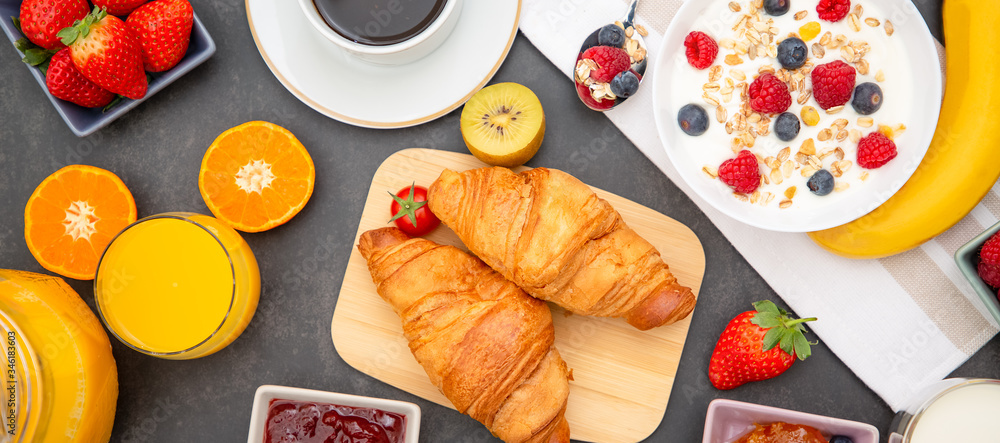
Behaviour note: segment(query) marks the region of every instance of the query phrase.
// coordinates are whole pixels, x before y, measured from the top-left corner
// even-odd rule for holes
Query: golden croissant
[[[431,211],[456,233],[469,249],[492,268],[533,296],[556,304],[576,314],[609,317],[622,317],[637,329],[644,330],[681,320],[692,312],[696,300],[690,288],[680,285],[656,249],[625,224],[618,212],[582,182],[562,171],[538,168],[516,174],[506,168],[494,167],[470,170],[461,173],[445,170],[429,189],[428,198]]]
[[[569,425],[565,418],[570,374],[554,345],[554,330],[551,314],[546,304],[529,296],[476,258],[461,250],[422,239],[411,239],[397,228],[383,228],[362,233],[357,248],[366,259],[379,295],[391,305],[402,321],[404,335],[414,356],[432,381],[459,411],[481,422],[496,436],[508,443],[533,442],[569,442]]]

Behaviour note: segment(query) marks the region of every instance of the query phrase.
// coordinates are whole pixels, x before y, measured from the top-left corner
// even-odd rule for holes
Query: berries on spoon
[[[856,74],[855,68],[840,60],[816,66],[811,73],[813,88],[813,95],[820,107],[825,110],[844,105],[850,100],[855,86]]]
[[[688,104],[681,108],[678,114],[678,124],[685,133],[692,136],[698,136],[702,134],[707,130],[709,122],[708,116],[706,112],[701,106],[693,104]]]
[[[588,49],[582,53],[582,58],[591,60],[597,64],[598,68],[590,71],[590,78],[596,82],[605,83],[610,83],[616,75],[630,69],[631,65],[630,57],[624,49],[606,46],[597,46]]]
[[[615,24],[608,24],[601,28],[598,33],[598,42],[600,45],[616,47],[617,48],[621,48],[625,42],[625,33],[623,29]]]
[[[799,120],[794,113],[788,112],[784,112],[775,119],[774,130],[775,133],[778,138],[783,141],[791,141],[797,136],[800,130],[800,124]]]
[[[846,17],[849,13],[851,8],[851,4],[850,0],[820,0],[817,5],[816,10],[820,19],[831,22],[837,22]]]
[[[729,322],[719,339],[712,355],[709,366],[709,378],[712,385],[719,389],[726,390],[735,388],[749,382],[764,380],[778,376],[791,367],[796,358],[803,360],[811,355],[810,344],[804,336],[805,329],[802,323],[816,320],[816,318],[794,319],[771,302],[766,300],[754,303],[755,310],[743,312]]]
[[[979,262],[977,266],[977,272],[984,282],[995,288],[1000,287],[1000,235],[994,234],[985,242],[980,251],[979,256]]]
[[[792,101],[790,93],[786,84],[771,73],[765,73],[758,76],[751,84],[749,88],[750,105],[753,110],[761,113],[774,114],[785,112],[790,106]]]
[[[768,15],[775,16],[780,16],[785,14],[789,11],[790,7],[790,0],[764,0],[763,4],[765,11]]]
[[[712,65],[718,54],[719,48],[717,43],[709,36],[703,32],[693,31],[685,38],[684,45],[686,49],[685,53],[689,64],[697,69],[706,69]]]
[[[792,37],[784,39],[778,46],[777,51],[777,58],[782,67],[788,70],[793,70],[802,67],[806,62],[809,50],[804,41],[798,38]]]
[[[639,79],[633,71],[629,70],[618,74],[611,82],[610,85],[611,91],[618,97],[623,99],[631,96],[638,90],[639,84]]]
[[[852,106],[857,113],[864,115],[869,115],[874,113],[880,109],[883,101],[882,89],[876,83],[867,82],[858,85],[854,91],[854,96],[852,102]]]
[[[820,169],[811,176],[807,182],[808,189],[814,194],[818,196],[824,196],[828,195],[833,191],[835,183],[833,175],[825,169]]]
[[[857,162],[859,166],[868,169],[877,169],[884,165],[897,156],[897,149],[895,143],[883,134],[879,132],[873,132],[862,138],[859,141],[857,152]]]
[[[727,160],[721,164],[718,170],[719,179],[724,183],[732,188],[737,192],[747,194],[753,193],[760,186],[761,176],[757,158],[748,150],[742,150],[736,158]]]

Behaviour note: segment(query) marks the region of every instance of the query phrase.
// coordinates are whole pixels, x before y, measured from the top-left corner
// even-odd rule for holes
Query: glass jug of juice
[[[110,438],[115,414],[118,391],[117,371],[108,337],[97,318],[81,298],[60,278],[27,272],[0,269],[0,329],[4,350],[2,406],[3,428],[0,441],[44,443],[55,442],[107,442]]]

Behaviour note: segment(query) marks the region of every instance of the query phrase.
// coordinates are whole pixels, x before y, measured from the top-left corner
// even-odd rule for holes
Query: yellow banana
[[[852,258],[874,258],[892,255],[914,248],[945,231],[967,215],[983,198],[1000,176],[1000,81],[996,76],[997,56],[1000,52],[1000,36],[996,27],[1000,20],[1000,0],[945,0],[943,6],[944,30],[947,57],[946,86],[939,122],[931,144],[923,160],[913,175],[895,195],[871,213],[844,225],[808,234],[816,243],[833,253]]]

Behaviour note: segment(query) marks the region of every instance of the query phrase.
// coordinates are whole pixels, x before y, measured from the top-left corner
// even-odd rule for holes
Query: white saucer
[[[320,113],[342,122],[357,126],[373,128],[398,128],[418,125],[438,118],[462,105],[491,79],[505,58],[517,33],[521,1],[466,1],[459,21],[450,37],[433,53],[413,63],[396,66],[377,66],[357,60],[318,33],[307,20],[300,7],[287,0],[245,0],[250,29],[262,58],[279,81],[297,98]]]

